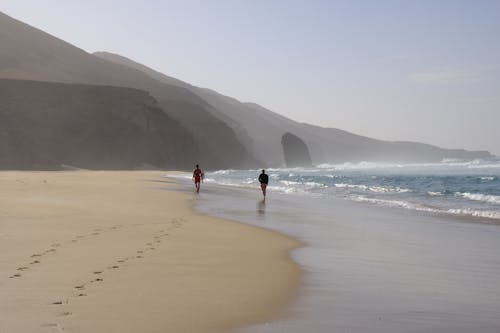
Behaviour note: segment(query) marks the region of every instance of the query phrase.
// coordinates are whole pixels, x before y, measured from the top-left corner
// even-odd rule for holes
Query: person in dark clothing
[[[263,169],[261,174],[259,175],[258,179],[261,185],[261,189],[265,200],[266,196],[266,190],[268,183],[268,179],[269,181],[268,175],[266,174],[264,169]]]

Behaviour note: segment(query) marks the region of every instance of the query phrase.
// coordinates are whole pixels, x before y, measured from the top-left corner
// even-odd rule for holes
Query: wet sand
[[[321,198],[304,195],[282,194],[269,191],[266,203],[262,205],[260,189],[244,189],[208,184],[197,202],[197,209],[204,213],[276,230],[300,239],[306,246],[293,251],[292,256],[304,269],[305,273],[299,296],[289,307],[293,316],[277,319],[265,325],[256,325],[242,331],[249,333],[296,333],[309,332],[322,333],[341,332],[364,333],[436,332],[443,333],[500,333],[500,226],[482,223],[476,219],[462,219],[401,209],[380,207],[334,198]]]
[[[298,241],[275,232],[204,216],[193,212],[191,208],[195,195],[191,192],[168,191],[173,185],[158,172],[79,172],[0,172],[0,332],[196,332],[218,332],[267,321],[286,314],[286,306],[295,295],[301,274],[298,267],[289,257],[289,251],[299,245]]]

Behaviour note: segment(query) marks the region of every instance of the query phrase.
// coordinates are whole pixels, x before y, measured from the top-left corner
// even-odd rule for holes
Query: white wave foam
[[[370,198],[362,196],[358,196],[350,198],[353,200],[359,202],[365,202],[369,203],[376,204],[388,207],[396,207],[425,212],[443,214],[448,214],[466,216],[478,217],[492,219],[500,219],[500,211],[488,211],[474,210],[469,208],[459,209],[442,209],[429,207],[421,205],[399,200],[391,200]]]
[[[427,194],[431,196],[442,196],[443,194],[442,192],[436,191],[438,192],[428,191]]]
[[[325,169],[333,171],[344,170],[356,170],[379,169],[416,169],[418,170],[432,168],[436,168],[440,169],[448,167],[472,169],[500,169],[500,161],[496,160],[487,160],[477,159],[471,160],[449,159],[444,159],[440,162],[434,163],[395,163],[365,162],[354,163],[330,164],[326,163],[318,165],[317,168],[321,169]]]
[[[399,200],[392,200],[382,199],[370,198],[363,196],[355,196],[350,198],[353,200],[359,202],[365,202],[382,205],[385,206],[394,207],[398,207],[417,210],[426,210],[431,209],[426,207],[410,203],[405,201]]]
[[[500,204],[500,196],[491,195],[487,195],[478,193],[458,192],[455,193],[456,196],[465,198],[471,200],[475,201],[488,202],[486,203]]]
[[[485,177],[480,177],[481,180],[495,180],[496,178],[497,177],[489,176],[483,176]]]
[[[229,174],[235,171],[236,170],[230,169],[226,169],[224,170],[220,170],[212,172],[210,173],[217,175],[222,175]]]
[[[307,189],[321,188],[325,188],[328,187],[327,185],[315,182],[305,182],[304,184]]]
[[[458,215],[462,215],[469,216],[486,218],[493,219],[500,219],[500,212],[496,211],[481,211],[469,209],[465,209],[450,209],[446,211],[448,213]]]
[[[348,188],[359,189],[365,191],[369,191],[377,193],[404,193],[412,191],[409,189],[397,187],[391,187],[375,186],[371,186],[355,184],[354,184],[337,183],[333,185],[338,188]]]
[[[180,172],[178,173],[170,174],[166,174],[161,177],[168,178],[174,178],[187,179],[191,179],[192,177],[193,176],[189,173]]]
[[[282,180],[279,182],[287,186],[296,185],[302,184],[300,182],[292,181]]]

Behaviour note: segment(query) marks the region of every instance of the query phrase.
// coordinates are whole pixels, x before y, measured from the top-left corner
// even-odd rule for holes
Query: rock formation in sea
[[[312,163],[310,155],[309,150],[305,142],[297,136],[288,132],[282,135],[281,142],[282,146],[285,160],[287,167],[311,167]]]

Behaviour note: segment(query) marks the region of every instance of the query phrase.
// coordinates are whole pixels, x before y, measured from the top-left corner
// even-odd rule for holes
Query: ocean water
[[[226,170],[207,173],[200,193],[196,194],[189,174],[179,176],[179,189],[192,194],[196,209],[202,213],[280,232],[301,240],[305,245],[289,254],[303,270],[302,286],[283,317],[242,329],[241,333],[321,333],[342,332],[365,333],[437,332],[441,333],[500,332],[500,226],[498,222],[500,165],[498,161],[445,161],[435,164],[394,165],[361,163],[357,164],[325,165],[309,169],[269,169],[270,185],[265,204],[256,179],[260,170]]]
[[[493,222],[500,221],[500,160],[475,160],[471,161],[445,160],[439,163],[415,164],[350,163],[333,165],[324,164],[314,168],[274,169],[266,170],[270,177],[269,191],[277,193],[303,195],[326,198],[333,197],[369,204],[442,214],[489,219]],[[258,186],[257,176],[261,170],[221,170],[206,173],[206,182],[232,186],[253,188]]]

